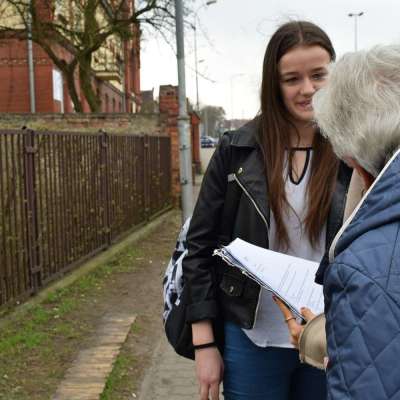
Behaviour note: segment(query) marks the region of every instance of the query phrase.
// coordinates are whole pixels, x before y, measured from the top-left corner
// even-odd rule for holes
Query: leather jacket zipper
[[[269,231],[269,225],[265,217],[260,210],[255,201],[244,186],[243,185],[238,178],[236,174],[233,174],[233,176],[235,180],[250,200],[254,206],[260,216],[264,222],[266,226],[267,230],[268,233]]]
[[[264,222],[266,226],[267,230],[267,238],[268,240],[269,232],[269,225],[265,217],[250,194],[234,173],[233,175],[234,179],[241,188],[246,195],[250,200],[258,213]],[[260,290],[258,294],[257,304],[254,317],[253,322],[251,329],[253,329],[257,320],[257,317],[259,309],[260,303],[260,298],[262,289],[260,286]]]

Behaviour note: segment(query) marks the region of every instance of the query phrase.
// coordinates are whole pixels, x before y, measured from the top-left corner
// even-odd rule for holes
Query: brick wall
[[[171,164],[172,178],[171,176],[172,193],[174,197],[174,202],[175,206],[179,206],[179,201],[181,190],[180,186],[179,157],[178,125],[179,106],[177,88],[176,86],[168,85],[161,85],[159,93],[159,109],[162,120],[166,128],[166,132],[169,136],[171,140]]]
[[[30,112],[29,93],[29,75],[27,59],[27,47],[25,43],[15,40],[6,45],[2,44],[0,47],[0,79],[1,85],[0,110],[7,112]]]
[[[158,114],[140,114],[118,113],[107,114],[103,113],[97,114],[33,114],[0,114],[0,129],[20,129],[23,125],[36,130],[63,131],[74,131],[97,132],[101,129],[111,133],[153,134],[162,135],[165,129],[161,122]]]
[[[178,122],[179,108],[178,91],[178,87],[170,85],[160,86],[159,99],[159,111],[166,130],[171,139],[171,145],[172,191],[175,201],[175,205],[179,205],[180,193],[181,193],[180,180],[180,164]],[[196,113],[190,112],[190,119],[191,141],[193,173],[201,171],[200,157],[199,128],[200,119]]]
[[[82,114],[58,114],[52,113],[34,114],[24,113],[18,114],[0,113],[0,129],[19,129],[23,126],[38,130],[61,131],[79,131],[96,132],[100,129],[113,133],[152,134],[167,134],[171,140],[171,167],[172,171],[171,186],[175,206],[179,206],[181,189],[180,184],[180,178],[178,128],[178,122],[179,108],[177,87],[170,85],[160,86],[159,103],[159,114],[102,113],[96,114],[92,113]],[[200,171],[199,136],[199,124],[200,120],[196,113],[190,113],[192,159],[194,167],[193,171]]]
[[[200,149],[200,133],[199,128],[201,120],[197,113],[191,111],[190,115],[191,127],[192,153],[192,162],[194,166],[196,173],[201,173]]]
[[[0,41],[0,86],[1,90],[0,103],[0,112],[29,113],[30,109],[29,75],[28,66],[28,50],[26,41],[10,40]],[[37,45],[33,44],[35,90],[36,111],[42,113],[61,112],[61,103],[53,98],[53,83],[52,72],[55,67],[48,55]],[[126,52],[130,54],[125,72],[126,88],[129,92],[126,96],[127,111],[136,110],[136,106],[132,106],[133,98],[140,99],[140,66],[138,58],[139,51],[134,52],[128,46]],[[123,112],[123,93],[107,81],[103,81],[93,77],[93,85],[101,99],[101,112]],[[75,111],[64,79],[63,91],[64,107],[64,112],[68,113]],[[90,112],[89,106],[80,91],[78,71],[75,78],[78,95],[82,100],[84,112]],[[68,62],[71,58],[71,54],[63,48],[56,48],[57,55]],[[134,95],[129,94],[135,89]]]
[[[18,112],[16,113],[30,112],[30,102],[29,73],[27,53],[27,42],[16,40],[1,41],[0,50],[0,79],[1,85],[0,112]],[[37,112],[61,112],[61,103],[53,98],[53,82],[52,73],[54,66],[52,62],[44,51],[37,45],[33,43],[34,67],[35,91],[35,100]],[[63,88],[64,98],[64,111],[69,113],[73,111],[66,84],[65,83]],[[69,53],[62,49],[57,49],[58,56],[62,57],[68,61],[71,57]]]

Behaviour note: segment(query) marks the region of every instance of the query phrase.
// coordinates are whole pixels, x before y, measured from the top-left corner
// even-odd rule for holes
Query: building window
[[[116,101],[114,97],[112,100],[112,110],[114,114],[116,111]]]
[[[53,69],[53,99],[59,102],[60,104],[60,108],[59,112],[64,113],[64,105],[63,84],[63,78],[62,73],[58,70],[57,69]]]

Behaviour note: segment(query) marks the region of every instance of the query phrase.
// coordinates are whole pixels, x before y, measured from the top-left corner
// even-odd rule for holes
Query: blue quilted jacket
[[[329,257],[334,262],[325,265],[321,264],[323,275],[327,326],[326,324],[329,361],[327,372],[328,392],[328,399],[333,400],[400,400],[400,151],[398,151],[387,164],[356,209],[338,233],[331,247]]]

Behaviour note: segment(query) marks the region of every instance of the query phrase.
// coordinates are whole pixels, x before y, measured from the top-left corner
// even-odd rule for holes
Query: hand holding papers
[[[322,287],[314,282],[314,277],[319,265],[318,263],[272,251],[251,244],[240,239],[235,239],[232,243],[222,248],[214,251],[214,255],[218,255],[226,262],[232,266],[237,267],[245,274],[265,288],[273,293],[287,304],[295,314],[302,318],[300,310],[301,307],[308,307],[316,314],[322,313],[324,309],[323,291]]]

